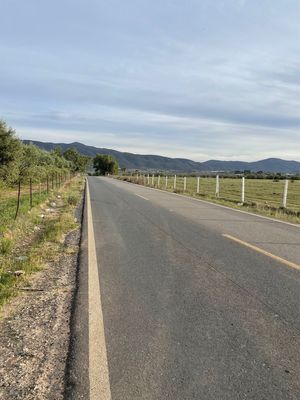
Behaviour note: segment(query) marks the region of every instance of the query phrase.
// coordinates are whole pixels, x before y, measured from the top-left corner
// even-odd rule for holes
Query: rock
[[[16,270],[14,273],[14,275],[18,277],[19,276],[25,275],[25,271],[23,270]]]
[[[60,199],[61,199],[61,195],[57,195],[57,198]]]
[[[40,218],[44,219],[43,218],[46,216],[44,214],[40,214]]]
[[[51,202],[50,205],[53,209],[54,208],[56,207],[56,203],[55,202]]]
[[[76,224],[78,221],[78,220],[75,216],[74,221]]]
[[[17,259],[15,260],[23,262],[24,261],[28,260],[28,257],[26,256],[19,256],[15,258]]]
[[[39,231],[40,229],[40,227],[36,226],[34,227],[34,231]]]

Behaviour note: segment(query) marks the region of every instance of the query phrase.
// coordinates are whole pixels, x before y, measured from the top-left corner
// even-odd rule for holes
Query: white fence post
[[[166,176],[165,179],[165,189],[167,189],[168,181],[168,176]]]
[[[242,187],[241,198],[241,202],[244,203],[245,201],[245,177],[242,177]]]
[[[143,174],[143,184],[144,186],[146,182],[145,178],[145,174]]]
[[[158,189],[160,185],[160,175],[158,175],[157,185]]]
[[[152,186],[154,186],[154,174],[152,174]]]
[[[137,172],[136,179],[137,184],[139,180],[139,174]]]
[[[200,192],[200,177],[197,177],[197,194],[201,193]]]
[[[150,182],[150,177],[148,173],[147,178],[147,183],[149,186]]]
[[[186,191],[186,177],[184,177],[184,186],[183,190]]]
[[[285,181],[283,196],[282,206],[285,208],[287,207],[287,200],[288,190],[288,186],[289,182],[287,178]]]
[[[218,197],[219,197],[219,175],[216,175],[216,187],[215,196]]]
[[[174,183],[173,188],[176,189],[176,175],[174,175]]]

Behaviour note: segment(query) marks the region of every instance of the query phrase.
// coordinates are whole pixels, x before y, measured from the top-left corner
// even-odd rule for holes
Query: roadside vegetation
[[[0,255],[0,306],[19,291],[30,287],[30,280],[29,278],[32,273],[40,270],[59,259],[61,253],[65,251],[64,244],[64,239],[65,235],[74,229],[78,228],[79,224],[74,216],[74,210],[81,198],[81,194],[83,187],[84,177],[79,174],[74,177],[70,180],[65,182],[63,186],[50,192],[48,198],[42,203],[33,207],[30,213],[23,214],[12,224],[11,229],[5,231],[2,235],[2,239]]]
[[[93,160],[93,164],[94,170],[95,171],[94,175],[105,175],[109,174],[113,175],[118,173],[118,167],[119,169],[118,163],[114,157],[110,155],[101,154],[97,154],[94,158]]]
[[[65,234],[78,226],[74,216],[74,209],[80,201],[84,178],[83,174],[90,159],[77,153],[75,149],[69,149],[64,153],[58,148],[50,152],[43,151],[31,144],[23,144],[16,135],[15,131],[7,126],[4,122],[0,120],[0,306],[11,296],[16,294],[21,287],[26,287],[30,284],[28,278],[30,274],[41,269],[51,261],[56,258],[63,249],[63,239]]]
[[[241,189],[242,181],[241,177],[235,178],[219,177],[219,195],[216,196],[216,177],[200,177],[199,184],[199,193],[197,193],[197,177],[186,177],[186,187],[184,190],[184,176],[176,176],[176,187],[174,190],[174,176],[168,176],[167,181],[165,176],[154,176],[150,175],[148,180],[147,175],[136,174],[131,175],[115,176],[119,179],[134,183],[182,194],[202,199],[240,209],[293,222],[300,222],[300,180],[291,178],[289,179],[287,199],[287,204],[284,208],[282,204],[285,180],[277,177],[271,179],[245,178],[245,198],[243,203],[241,197]]]

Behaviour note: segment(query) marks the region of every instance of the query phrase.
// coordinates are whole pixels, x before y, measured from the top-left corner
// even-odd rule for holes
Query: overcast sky
[[[158,154],[202,161],[209,159],[236,159],[249,161],[270,157],[300,160],[300,0],[34,0],[0,0],[0,116],[15,128],[21,138],[58,142],[79,141],[86,144],[145,154]]]

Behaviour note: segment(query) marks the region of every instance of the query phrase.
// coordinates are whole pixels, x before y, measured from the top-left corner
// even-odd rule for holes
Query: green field
[[[186,190],[184,190],[184,177],[177,175],[176,182],[176,189],[174,189],[174,176],[168,176],[166,185],[166,177],[161,175],[160,179],[156,175],[153,181],[151,175],[148,183],[147,176],[140,176],[137,180],[137,176],[121,176],[119,178],[148,186],[207,199],[212,201],[230,205],[236,207],[242,207],[241,200],[242,178],[219,178],[219,198],[216,198],[216,177],[200,177],[199,193],[197,193],[197,177],[186,177]],[[282,203],[285,180],[259,179],[245,179],[245,200],[243,207],[247,207],[257,211],[278,216],[282,214],[299,222],[300,216],[300,180],[289,180],[287,203],[287,208],[283,210]]]

